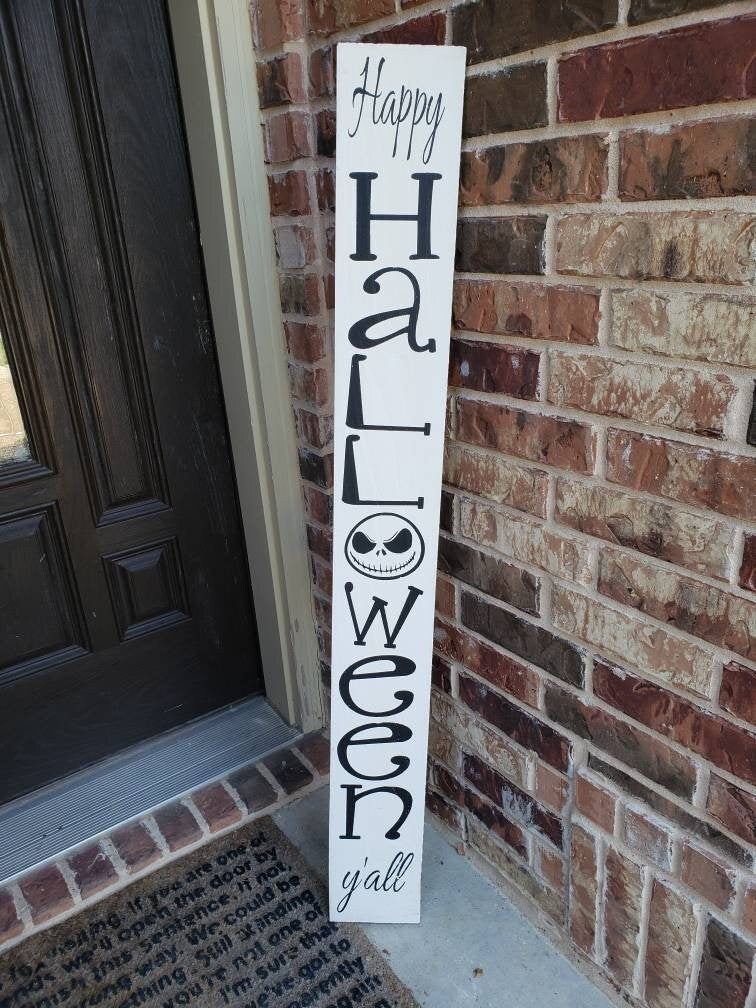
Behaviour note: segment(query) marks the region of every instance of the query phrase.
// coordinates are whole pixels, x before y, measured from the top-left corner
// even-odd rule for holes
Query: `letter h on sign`
[[[334,504],[330,845],[330,910],[332,920],[413,922],[419,920],[425,781],[442,456],[450,325],[465,52],[457,47],[339,44],[337,64],[336,279],[334,440],[337,489]]]

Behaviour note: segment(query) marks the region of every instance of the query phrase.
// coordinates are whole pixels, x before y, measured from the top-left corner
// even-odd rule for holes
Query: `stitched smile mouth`
[[[394,574],[405,569],[412,563],[416,556],[416,551],[413,551],[408,560],[395,566],[390,566],[384,567],[380,565],[374,565],[365,563],[352,554],[351,558],[352,562],[358,567],[368,573]]]

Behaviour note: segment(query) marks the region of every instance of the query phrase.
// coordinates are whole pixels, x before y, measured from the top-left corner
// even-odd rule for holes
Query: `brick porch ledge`
[[[296,745],[275,751],[259,762],[249,764],[155,808],[99,836],[60,853],[56,857],[0,883],[0,954],[36,933],[72,915],[220,835],[264,815],[271,814],[291,800],[323,786],[328,774],[329,742],[321,732],[300,739]]]

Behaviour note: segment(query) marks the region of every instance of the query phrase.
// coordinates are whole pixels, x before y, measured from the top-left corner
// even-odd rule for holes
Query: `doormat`
[[[399,981],[357,926],[328,922],[326,889],[270,818],[264,818],[193,852],[47,931],[27,939],[0,958],[0,1008],[91,1008],[176,1008],[187,1005],[204,1008],[418,1008],[413,995]]]

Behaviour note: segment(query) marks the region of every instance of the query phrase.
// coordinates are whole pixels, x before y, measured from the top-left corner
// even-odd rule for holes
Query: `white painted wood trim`
[[[211,308],[247,547],[267,698],[288,722],[308,731],[323,726],[318,650],[312,608],[309,565],[295,433],[290,398],[259,110],[254,52],[246,0],[168,0]]]

